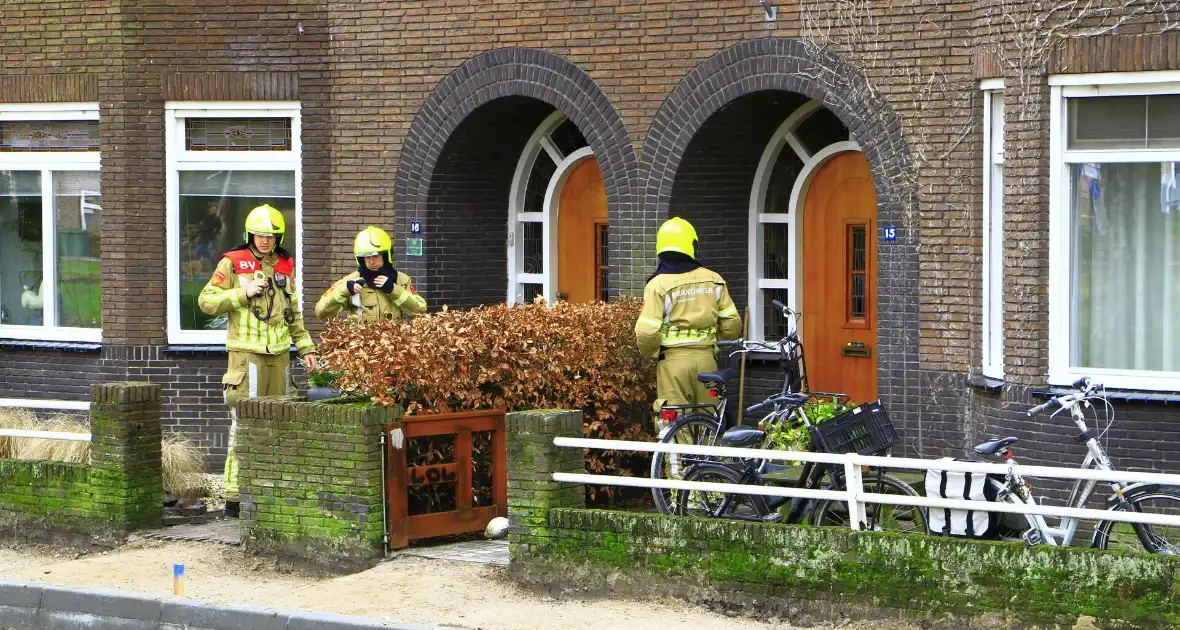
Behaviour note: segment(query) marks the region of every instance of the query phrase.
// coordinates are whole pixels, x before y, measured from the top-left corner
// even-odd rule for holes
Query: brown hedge
[[[345,391],[365,393],[378,404],[400,404],[411,414],[494,408],[513,410],[556,408],[582,409],[585,415],[584,436],[608,439],[653,440],[644,427],[655,392],[654,360],[640,356],[635,346],[633,327],[642,303],[635,298],[608,303],[499,305],[434,313],[405,321],[396,320],[368,322],[353,318],[338,318],[328,324],[318,345],[326,368],[341,373],[336,386]],[[629,474],[643,470],[642,457],[609,453],[586,453],[590,471]]]

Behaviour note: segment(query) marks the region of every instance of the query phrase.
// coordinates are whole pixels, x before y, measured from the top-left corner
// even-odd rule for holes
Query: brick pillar
[[[585,473],[583,449],[553,446],[554,437],[582,437],[583,413],[579,410],[535,410],[506,414],[508,469],[508,506],[510,554],[513,559],[518,559],[547,546],[550,542],[548,513],[551,508],[583,508],[585,504],[585,491],[583,484],[559,483],[552,480],[551,475],[556,472],[573,473]]]
[[[385,423],[398,421],[401,408],[320,403],[285,397],[262,397],[238,402],[238,448],[243,542],[248,550],[290,559],[333,572],[363,570],[379,561],[384,551],[383,496],[380,437]]]
[[[113,529],[126,531],[161,525],[164,496],[161,454],[161,387],[149,382],[115,382],[92,385],[91,422],[92,428],[90,481],[95,512],[109,518]]]

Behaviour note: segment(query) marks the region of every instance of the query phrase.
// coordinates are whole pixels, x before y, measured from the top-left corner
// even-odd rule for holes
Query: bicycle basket
[[[830,453],[845,453],[854,452],[864,455],[871,455],[885,451],[899,442],[897,434],[886,412],[878,401],[860,405],[829,420],[813,426],[810,431],[812,439],[812,449]]]

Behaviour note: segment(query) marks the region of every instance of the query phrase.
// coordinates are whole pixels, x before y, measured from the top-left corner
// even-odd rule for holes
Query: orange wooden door
[[[558,245],[557,256],[558,292],[571,302],[586,302],[601,298],[604,287],[606,261],[605,257],[607,230],[607,198],[601,172],[595,158],[589,157],[576,164],[569,173],[560,194],[558,210]]]
[[[809,390],[848,393],[856,404],[877,399],[877,282],[876,195],[868,163],[861,152],[845,152],[837,155],[821,167],[814,176],[805,199],[803,213],[803,275],[802,338]]]

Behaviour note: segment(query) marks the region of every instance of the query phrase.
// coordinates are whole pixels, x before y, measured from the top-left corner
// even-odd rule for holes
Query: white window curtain
[[[1080,163],[1071,165],[1071,233],[1070,367],[1180,372],[1177,341],[1180,331],[1180,162],[1149,163]]]

